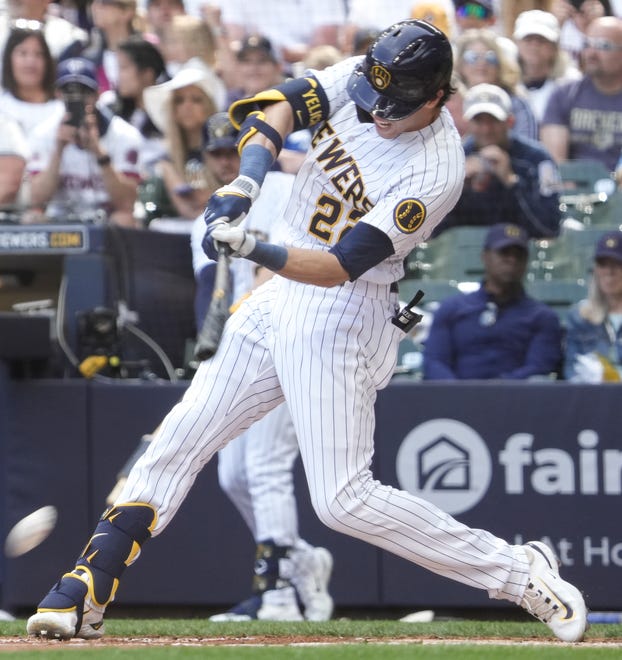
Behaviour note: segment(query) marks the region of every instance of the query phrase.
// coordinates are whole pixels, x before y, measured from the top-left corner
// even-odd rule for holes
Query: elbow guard
[[[273,88],[261,92],[257,95],[234,102],[229,109],[229,114],[232,124],[239,129],[248,115],[271,104],[282,101],[286,101],[292,106],[294,121],[294,131],[304,129],[319,123],[328,117],[329,105],[327,97],[323,89],[315,77],[307,75],[307,77],[291,79]]]
[[[268,138],[273,144],[275,148],[277,157],[281,150],[283,145],[283,141],[278,131],[268,124],[265,120],[265,114],[261,111],[252,111],[246,118],[240,126],[239,133],[236,144],[240,156],[247,141],[254,135],[259,132]]]

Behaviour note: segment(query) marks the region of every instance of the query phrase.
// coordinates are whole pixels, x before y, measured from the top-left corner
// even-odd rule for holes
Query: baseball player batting
[[[328,590],[333,561],[328,549],[313,546],[299,536],[293,470],[298,453],[298,444],[286,404],[281,404],[218,452],[218,476],[221,487],[239,511],[256,543],[255,573],[252,584],[252,595],[227,611],[210,617],[211,621],[280,620],[326,620],[331,618],[333,602]],[[204,126],[204,156],[206,166],[220,185],[228,184],[238,175],[240,159],[236,147],[237,132],[225,112],[212,115]],[[244,228],[259,237],[279,242],[279,228],[283,223],[273,221],[284,209],[295,176],[275,170],[267,175],[259,197],[244,220]],[[203,253],[202,242],[205,232],[205,223],[201,214],[193,224],[191,236],[193,267],[197,284],[195,306],[197,327],[202,327],[214,286],[213,272],[216,265]],[[235,259],[231,266],[233,285],[231,300],[241,301],[260,282],[273,274],[244,259]],[[120,472],[117,484],[106,501],[112,505],[126,481],[130,470],[152,441],[153,435],[146,435]]]
[[[227,321],[218,353],[200,366],[182,401],[167,415],[149,449],[137,463],[115,505],[103,515],[74,568],[55,584],[26,624],[29,634],[58,638],[101,635],[106,605],[113,599],[120,576],[149,538],[162,532],[176,512],[200,470],[220,448],[285,399],[290,409],[315,512],[326,525],[382,548],[439,574],[519,605],[545,623],[558,638],[571,643],[583,639],[587,615],[581,591],[561,578],[553,551],[540,541],[514,546],[484,530],[468,528],[426,500],[375,481],[371,472],[376,391],[388,384],[395,364],[401,330],[390,321],[397,311],[397,282],[403,275],[403,260],[418,242],[426,240],[460,196],[464,178],[464,158],[459,135],[444,104],[451,93],[452,49],[444,33],[421,20],[399,22],[383,32],[362,57],[350,58],[322,71],[315,71],[232,105],[229,116],[240,125],[241,176],[211,197],[204,214],[207,224],[204,248],[215,256],[215,242],[227,243],[235,253],[277,273],[254,292]],[[315,127],[313,143],[296,178],[285,216],[288,228],[284,246],[259,241],[236,225],[250,207],[288,132],[306,126]]]

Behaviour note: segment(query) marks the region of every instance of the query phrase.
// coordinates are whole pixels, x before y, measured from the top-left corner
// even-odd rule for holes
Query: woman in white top
[[[63,102],[55,98],[55,64],[42,31],[37,29],[13,28],[9,36],[3,56],[2,77],[3,91],[0,95],[0,110],[15,119],[21,126],[26,136],[30,135],[33,129],[51,116],[60,115],[64,112]]]
[[[20,191],[27,158],[29,153],[25,137],[17,122],[11,117],[0,112],[0,125],[2,129],[0,133],[0,220],[6,219],[5,212],[7,211],[11,214],[18,209]]]

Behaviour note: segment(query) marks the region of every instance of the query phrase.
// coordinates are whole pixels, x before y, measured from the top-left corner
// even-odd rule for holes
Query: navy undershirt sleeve
[[[363,222],[359,222],[333,247],[329,251],[337,257],[341,265],[348,274],[350,281],[354,281],[368,270],[375,266],[394,253],[394,247],[389,237],[382,230]]]

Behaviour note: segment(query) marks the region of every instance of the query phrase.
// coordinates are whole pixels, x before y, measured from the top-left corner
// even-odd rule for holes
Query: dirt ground
[[[93,647],[126,647],[181,646],[201,647],[218,646],[314,646],[356,644],[426,645],[453,645],[466,644],[528,646],[536,645],[557,646],[572,646],[558,641],[537,639],[532,640],[487,638],[481,639],[416,637],[410,638],[346,638],[307,636],[247,636],[238,638],[230,637],[175,637],[171,636],[143,637],[105,637],[99,640],[90,641],[75,639],[67,641],[57,641],[15,636],[13,637],[0,637],[0,653],[5,650],[10,651],[25,649],[32,650],[39,649],[43,650],[62,645],[68,650],[77,650]],[[622,651],[622,639],[593,639],[582,643],[580,647],[596,647],[618,648]]]

